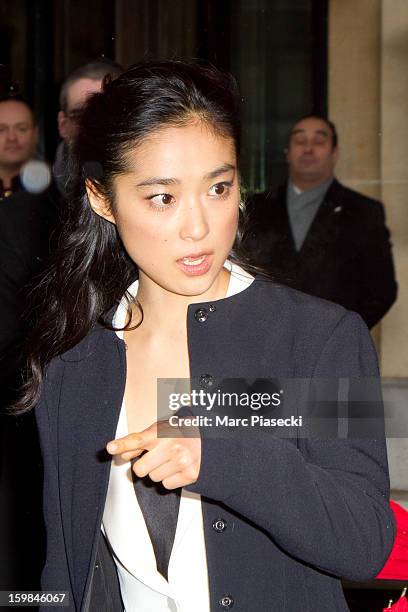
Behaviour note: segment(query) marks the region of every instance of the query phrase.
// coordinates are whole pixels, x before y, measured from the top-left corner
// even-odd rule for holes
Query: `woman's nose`
[[[202,239],[209,233],[209,227],[205,212],[202,205],[199,200],[194,202],[190,201],[182,212],[182,221],[180,229],[180,237],[184,240],[192,240],[197,241]]]

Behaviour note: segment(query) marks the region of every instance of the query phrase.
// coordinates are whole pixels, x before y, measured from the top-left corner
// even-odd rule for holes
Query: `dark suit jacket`
[[[376,576],[390,553],[394,537],[393,517],[388,504],[389,487],[385,443],[381,434],[375,439],[281,439],[267,433],[259,436],[239,435],[218,439],[202,433],[202,459],[198,482],[185,488],[201,494],[212,611],[235,609],[239,612],[262,610],[313,612],[317,608],[323,612],[347,611],[339,577],[364,581]],[[125,386],[126,360],[125,344],[115,333],[99,326],[74,348],[52,361],[46,376],[42,397],[36,411],[44,462],[44,502],[47,537],[47,558],[42,577],[43,590],[68,590],[72,599],[69,610],[89,610],[87,601],[95,565],[110,469],[110,459],[103,448],[115,434]],[[376,357],[366,326],[355,313],[257,277],[250,287],[237,295],[214,302],[215,309],[208,303],[189,305],[187,321],[191,376],[205,384],[223,378],[315,377],[319,378],[378,376]],[[221,520],[225,529],[216,528]]]
[[[50,237],[57,224],[57,202],[54,190],[50,189],[46,193],[37,195],[21,192],[13,195],[1,202],[0,211],[0,377],[1,384],[0,399],[4,401],[4,389],[15,376],[21,354],[21,347],[25,337],[28,321],[23,315],[29,304],[28,296],[30,288],[29,284],[42,269],[48,256],[50,248]]]
[[[394,302],[397,294],[389,231],[385,225],[384,210],[381,203],[345,187],[334,179],[314,219],[300,251],[296,250],[291,231],[286,202],[286,184],[266,192],[254,195],[248,202],[249,223],[244,242],[246,249],[250,251],[255,261],[264,267],[281,282],[307,293],[330,300],[359,313],[370,329],[382,318]]]
[[[56,223],[57,207],[51,189],[45,194],[37,195],[21,192],[14,194],[0,202],[0,590],[38,589],[44,550],[40,488],[42,479],[41,458],[35,421],[32,414],[17,418],[6,415],[5,408],[15,396],[16,389],[20,384],[20,366],[24,365],[23,346],[29,322],[23,315],[29,303],[29,284],[40,271],[48,255],[50,235]]]

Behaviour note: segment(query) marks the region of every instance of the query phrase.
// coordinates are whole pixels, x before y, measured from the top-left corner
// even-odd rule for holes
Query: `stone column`
[[[380,132],[380,76],[381,55],[380,42],[381,12],[381,0],[331,0],[329,7],[329,41],[328,108],[330,117],[338,127],[340,148],[340,158],[336,171],[340,180],[349,186],[373,197],[381,197],[380,170],[381,151]]]
[[[399,289],[398,301],[376,329],[376,339],[381,347],[381,368],[384,381],[384,398],[402,423],[408,401],[408,81],[408,4],[405,0],[329,0],[329,114],[339,128],[341,157],[337,170],[338,178],[352,188],[383,200],[392,237]],[[388,453],[392,488],[392,498],[408,507],[408,478],[407,473],[408,439],[387,439]]]
[[[378,199],[382,198],[380,166],[381,162],[381,109],[380,105],[381,95],[380,81],[381,59],[381,0],[331,0],[329,5],[328,78],[328,114],[338,128],[340,157],[336,170],[339,180],[350,187]],[[379,353],[381,348],[380,325],[372,331]]]
[[[382,0],[382,68],[381,73],[382,153],[381,157],[383,198],[387,205],[388,220],[392,233],[399,291],[397,302],[382,324],[382,353],[383,375],[393,377],[391,393],[398,423],[407,422],[408,386],[408,192],[408,5],[405,0]],[[391,439],[387,441],[393,498],[408,509],[408,439]]]
[[[392,233],[399,291],[398,299],[395,305],[382,323],[382,357],[383,375],[391,377],[408,377],[408,371],[408,76],[408,3],[404,0],[382,0],[382,28],[381,51],[382,58],[381,79],[381,102],[382,144],[381,157],[383,198],[387,208],[388,223]]]

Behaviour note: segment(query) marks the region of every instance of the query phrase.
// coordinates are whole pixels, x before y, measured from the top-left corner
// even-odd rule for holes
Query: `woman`
[[[197,436],[175,437],[164,424],[157,425],[157,379],[191,379],[208,392],[220,379],[324,378],[377,376],[376,357],[366,328],[357,315],[249,274],[227,262],[237,233],[239,212],[237,97],[234,81],[216,70],[175,62],[153,62],[134,66],[91,98],[82,118],[73,171],[76,188],[57,262],[45,283],[43,315],[32,337],[31,374],[22,404],[27,409],[41,399],[35,409],[44,459],[44,510],[47,533],[47,558],[43,573],[42,589],[69,592],[69,610],[201,611],[218,610],[347,610],[339,578],[362,580],[373,578],[384,564],[392,545],[394,528],[388,504],[388,478],[384,439],[322,439],[260,435],[211,435],[202,424]],[[203,413],[193,407],[183,412],[198,415]]]

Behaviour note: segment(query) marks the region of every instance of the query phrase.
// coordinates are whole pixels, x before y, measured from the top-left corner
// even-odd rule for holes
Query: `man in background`
[[[21,98],[12,97],[0,99],[0,201],[12,194],[24,190],[20,179],[20,172],[23,165],[34,157],[38,139],[38,129],[31,109]]]
[[[33,412],[18,418],[8,415],[6,408],[16,397],[16,390],[21,384],[20,368],[24,365],[24,342],[31,320],[23,315],[31,303],[28,283],[35,284],[34,279],[42,270],[48,256],[50,235],[54,224],[52,204],[48,193],[38,194],[20,192],[13,194],[0,203],[0,590],[38,590],[40,586],[40,574],[44,560],[45,540],[42,518],[42,470],[38,436]]]
[[[345,187],[336,180],[334,171],[338,157],[338,139],[335,125],[326,119],[316,116],[307,116],[296,123],[291,130],[286,155],[289,174],[288,181],[279,187],[253,196],[248,203],[248,229],[244,237],[244,245],[254,259],[280,282],[302,291],[337,303],[360,314],[370,328],[380,321],[396,299],[397,293],[389,232],[386,226],[383,204]]]
[[[38,182],[32,174],[31,183],[26,172],[30,164],[26,165],[20,181],[22,166],[32,158],[37,137],[37,130],[32,120],[32,114],[26,104],[16,100],[0,102],[0,167],[4,198],[0,198],[0,590],[38,590],[40,586],[40,574],[44,559],[45,541],[42,519],[41,493],[42,489],[42,468],[37,430],[33,413],[17,418],[8,415],[7,408],[16,398],[18,387],[22,384],[21,370],[24,366],[24,345],[27,332],[31,324],[31,317],[26,316],[31,302],[29,284],[35,284],[35,278],[43,269],[50,250],[50,237],[57,223],[58,203],[53,190],[44,183],[44,190],[39,193]],[[6,124],[5,107],[9,115]]]
[[[113,79],[117,78],[123,71],[122,67],[115,62],[105,59],[101,59],[81,66],[72,71],[63,82],[60,93],[60,110],[58,114],[58,129],[62,140],[57,149],[53,170],[55,179],[60,192],[65,193],[68,179],[67,164],[69,156],[69,147],[73,144],[79,129],[78,123],[82,109],[87,99],[91,94],[99,92],[104,78],[108,75]]]

